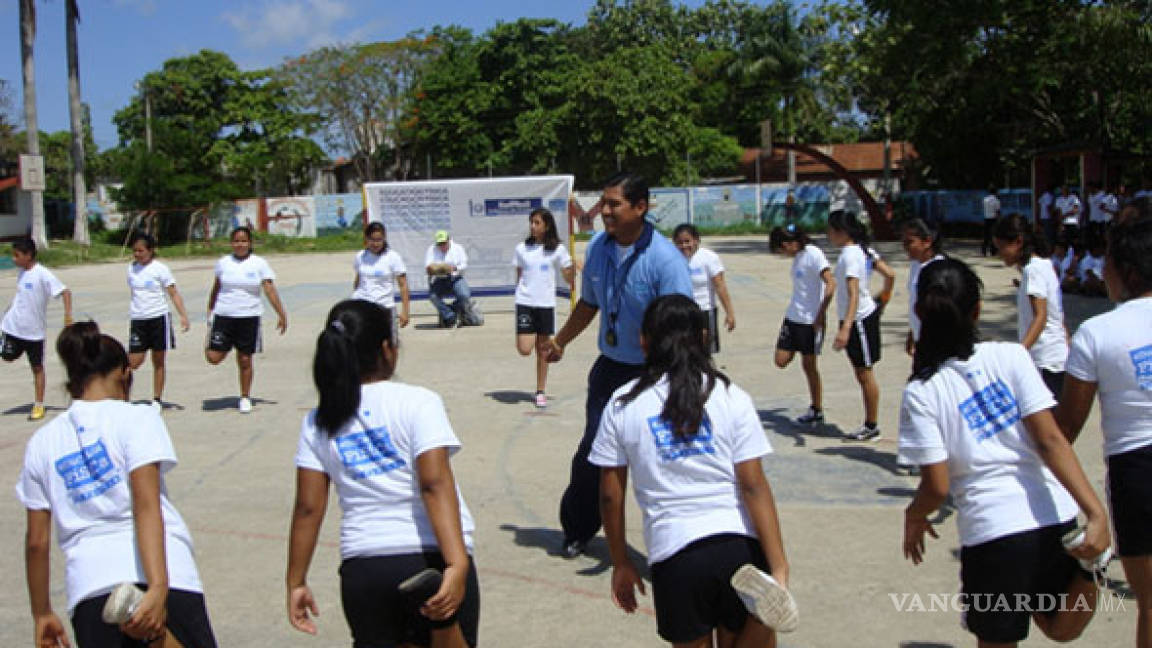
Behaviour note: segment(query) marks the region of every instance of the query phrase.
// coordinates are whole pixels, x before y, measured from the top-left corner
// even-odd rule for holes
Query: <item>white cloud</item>
[[[223,13],[221,19],[239,34],[244,45],[252,49],[262,49],[273,46],[301,44],[304,50],[338,42],[335,33],[337,25],[354,14],[348,3],[341,0],[267,0],[260,5],[248,4],[237,10]]]
[[[114,0],[114,5],[118,8],[127,8],[132,9],[145,16],[152,15],[156,10],[156,5],[155,0]]]

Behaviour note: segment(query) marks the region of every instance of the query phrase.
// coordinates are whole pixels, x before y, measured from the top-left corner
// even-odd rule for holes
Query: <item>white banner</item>
[[[469,264],[464,274],[475,296],[509,294],[515,291],[516,275],[512,260],[516,244],[526,239],[529,231],[528,218],[531,211],[541,207],[549,209],[554,216],[562,243],[568,245],[568,201],[572,191],[573,177],[565,175],[406,182],[369,183],[364,186],[368,222],[384,222],[389,246],[400,254],[408,269],[409,286],[413,296],[426,296],[428,283],[424,265],[424,258],[437,230],[448,230],[452,240],[465,247]],[[557,286],[567,288],[558,277]]]

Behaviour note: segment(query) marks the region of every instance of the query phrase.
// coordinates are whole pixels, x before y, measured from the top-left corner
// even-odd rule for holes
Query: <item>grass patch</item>
[[[49,267],[58,267],[97,263],[126,262],[131,259],[131,251],[123,247],[123,232],[119,236],[113,235],[94,237],[91,246],[81,246],[70,240],[52,240],[50,249],[38,251],[38,260]],[[261,254],[326,252],[361,249],[363,245],[362,234],[358,231],[351,231],[309,239],[255,233],[254,252]],[[217,239],[209,242],[193,241],[191,245],[184,243],[157,246],[157,258],[172,259],[202,257],[216,258],[232,251],[227,239]],[[0,245],[0,255],[10,255],[10,244]]]

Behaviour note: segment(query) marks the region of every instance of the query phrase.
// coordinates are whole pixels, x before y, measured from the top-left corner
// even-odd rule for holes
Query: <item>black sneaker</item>
[[[876,441],[881,437],[881,433],[878,427],[870,428],[866,426],[861,426],[858,430],[845,436],[843,441]]]
[[[795,419],[796,423],[800,425],[822,425],[824,422],[824,416],[821,410],[818,410],[810,406],[806,412],[806,413],[800,416]]]
[[[566,541],[562,549],[562,554],[565,559],[572,559],[586,552],[586,542],[577,540],[572,540],[570,541]]]

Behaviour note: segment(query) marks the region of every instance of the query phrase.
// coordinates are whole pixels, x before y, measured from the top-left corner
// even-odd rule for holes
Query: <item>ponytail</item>
[[[921,333],[916,345],[911,379],[927,380],[933,376],[945,362],[952,358],[966,359],[972,355],[979,336],[977,325],[973,317],[979,306],[983,285],[978,276],[964,262],[947,257],[924,266],[917,283],[916,313],[921,320]]]
[[[362,383],[373,378],[387,379],[391,375],[393,367],[387,363],[383,353],[383,345],[392,339],[392,321],[387,311],[375,303],[362,300],[344,300],[335,305],[330,312],[324,330],[319,334],[313,364],[313,378],[320,397],[315,416],[317,427],[333,435],[355,415],[360,403],[360,388]]]
[[[693,300],[683,295],[675,294],[658,297],[646,309],[641,329],[647,343],[646,363],[644,373],[629,393],[619,399],[621,404],[628,404],[667,374],[668,392],[661,414],[662,421],[678,438],[689,438],[698,432],[705,419],[705,405],[718,379],[728,385],[730,380],[716,369],[707,348],[705,337],[707,329],[704,314]]]
[[[68,377],[66,388],[73,399],[82,397],[85,388],[90,381],[129,366],[128,357],[122,345],[110,336],[100,333],[98,326],[94,321],[76,322],[63,329],[56,340],[56,351],[66,368]]]
[[[858,220],[857,216],[852,212],[841,210],[835,210],[829,216],[829,226],[844,233],[856,244],[860,247],[867,257],[871,256],[870,238],[866,226]]]

